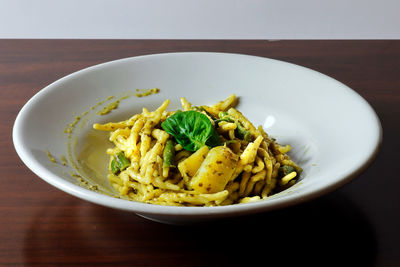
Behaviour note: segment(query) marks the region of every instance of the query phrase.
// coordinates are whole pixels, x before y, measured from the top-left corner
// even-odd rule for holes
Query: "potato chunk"
[[[188,183],[189,179],[194,176],[200,167],[203,161],[204,161],[209,150],[208,146],[203,146],[194,153],[184,160],[182,161],[178,164],[178,168],[182,175],[185,181],[185,183]]]
[[[196,173],[192,179],[190,183],[191,188],[198,192],[203,193],[215,193],[224,190],[226,185],[234,172],[238,162],[238,156],[232,152],[229,148],[222,146],[218,146],[213,148],[208,152],[207,156]]]

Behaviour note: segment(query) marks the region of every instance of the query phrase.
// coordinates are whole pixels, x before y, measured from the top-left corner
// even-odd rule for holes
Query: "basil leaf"
[[[220,137],[219,136],[217,132],[213,129],[212,133],[206,142],[206,145],[210,147],[213,147],[221,145]]]
[[[167,118],[161,125],[162,128],[171,135],[175,137],[176,141],[181,144],[184,149],[190,151],[195,151],[205,145],[211,146],[211,147],[220,145],[220,141],[218,133],[215,130],[211,122],[206,115],[196,111],[180,111]]]

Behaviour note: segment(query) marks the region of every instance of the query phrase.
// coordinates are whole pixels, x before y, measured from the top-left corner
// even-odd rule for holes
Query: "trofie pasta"
[[[258,201],[293,185],[298,178],[302,170],[286,153],[292,148],[288,145],[281,146],[260,127],[256,128],[241,112],[236,109],[237,97],[232,95],[212,106],[194,106],[185,99],[181,97],[182,111],[166,111],[170,100],[166,100],[154,112],[143,108],[142,114],[137,114],[125,121],[102,124],[94,124],[94,129],[111,132],[109,140],[116,146],[106,151],[110,156],[108,177],[111,184],[123,197],[136,201],[164,205],[197,206],[217,206]]]

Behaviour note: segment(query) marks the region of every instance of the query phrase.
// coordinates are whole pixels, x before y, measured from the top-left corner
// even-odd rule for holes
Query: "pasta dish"
[[[281,146],[265,132],[261,126],[257,128],[239,111],[235,107],[238,101],[234,94],[213,105],[192,106],[185,98],[181,98],[182,111],[166,111],[170,100],[166,100],[154,111],[143,108],[142,113],[136,114],[124,121],[93,125],[94,129],[111,132],[109,139],[115,146],[107,150],[110,157],[108,168],[108,178],[111,184],[123,198],[148,203],[164,205],[195,206],[214,206],[236,204],[262,200],[295,184],[302,170],[287,154],[291,149],[290,145]]]

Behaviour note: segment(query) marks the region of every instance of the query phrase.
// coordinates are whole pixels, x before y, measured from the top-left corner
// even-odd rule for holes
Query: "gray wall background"
[[[137,38],[156,39],[160,38],[189,39],[382,39],[400,38],[400,0],[363,1],[359,0],[274,0],[148,0],[0,0],[0,38]]]

